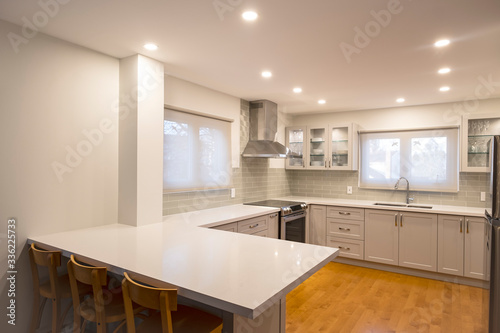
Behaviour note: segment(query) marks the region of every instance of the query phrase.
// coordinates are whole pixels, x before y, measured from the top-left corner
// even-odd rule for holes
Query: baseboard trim
[[[377,263],[359,260],[338,257],[332,261],[361,267],[381,270],[389,272],[396,273],[431,279],[446,282],[459,284],[486,289],[489,289],[489,281],[475,279],[457,276],[450,275],[434,272],[422,271],[403,267],[388,265]]]

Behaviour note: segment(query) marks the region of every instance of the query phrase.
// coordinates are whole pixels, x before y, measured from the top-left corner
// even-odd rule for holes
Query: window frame
[[[459,189],[460,161],[460,130],[459,126],[450,126],[446,127],[437,127],[396,130],[366,131],[359,131],[359,144],[360,164],[358,176],[358,187],[362,189],[394,190],[394,185],[399,177],[404,177],[410,180],[410,191],[458,193]],[[418,181],[411,174],[411,165],[412,151],[410,142],[414,138],[407,132],[417,132],[419,138],[436,137],[447,137],[447,155],[450,151],[455,155],[447,156],[445,170],[447,177],[451,177],[447,183],[423,183],[421,177]],[[365,157],[367,140],[366,136],[370,136],[384,138],[386,135],[388,139],[392,138],[396,138],[400,139],[399,147],[399,176],[393,180],[391,173],[388,179],[371,182],[365,174],[370,170]],[[450,162],[455,163],[450,168]]]

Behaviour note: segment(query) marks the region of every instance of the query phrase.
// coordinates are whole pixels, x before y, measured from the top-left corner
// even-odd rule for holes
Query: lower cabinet
[[[399,261],[399,229],[398,225],[399,219],[399,213],[396,211],[374,210],[367,209],[365,212],[365,260],[380,263],[394,265],[398,265]]]
[[[309,217],[309,243],[316,245],[326,246],[326,230],[327,226],[326,221],[326,206],[318,205],[310,205],[309,208],[308,219]]]
[[[212,229],[234,232],[243,233],[257,236],[274,238],[278,238],[279,221],[277,212],[269,215],[264,215],[236,222],[229,223],[214,227]]]
[[[354,259],[363,260],[364,256],[364,241],[350,239],[340,238],[329,236],[327,242],[327,246],[334,247],[339,249],[339,256],[342,257]]]
[[[356,208],[336,207],[327,207],[326,218],[326,224],[327,246],[335,247],[339,249],[339,257],[343,257],[362,260],[364,259],[365,210],[361,208]]]
[[[269,221],[268,226],[267,237],[277,239],[279,238],[279,226],[280,228],[279,221],[279,216],[278,212],[273,214],[269,215]]]
[[[237,232],[239,233],[252,234],[256,234],[265,231],[266,237],[267,235],[269,216],[267,215],[262,215],[264,216],[259,216],[257,217],[244,220],[238,222],[238,227]]]
[[[365,260],[411,268],[437,272],[438,223],[436,214],[391,211],[379,210],[366,210],[365,221],[366,226],[365,235]]]
[[[488,236],[488,231],[487,224],[484,218],[447,215],[439,215],[438,220],[438,271],[443,273],[480,279],[487,280],[487,266],[488,250],[486,244]]]
[[[232,222],[234,223],[230,223],[221,225],[214,227],[210,228],[224,231],[234,232],[238,232],[238,223],[236,222]]]

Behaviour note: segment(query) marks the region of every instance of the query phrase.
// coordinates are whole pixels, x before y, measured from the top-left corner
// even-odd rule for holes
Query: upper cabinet
[[[461,171],[468,172],[489,172],[491,158],[490,153],[492,135],[500,135],[500,117],[495,117],[491,114],[484,114],[482,115],[475,115],[463,116],[462,126],[461,165]]]
[[[315,126],[303,126],[287,127],[286,134],[287,145],[296,156],[287,158],[286,165],[286,169],[349,170],[357,170],[358,166],[358,125],[350,123],[345,125]]]
[[[333,125],[329,127],[329,141],[330,145],[329,162],[329,168],[337,170],[358,170],[358,126],[352,123],[345,125]]]
[[[312,169],[319,169],[321,170],[327,167],[329,148],[329,142],[328,127],[314,127],[308,126],[308,147],[307,168]]]
[[[290,149],[292,153],[292,157],[288,157],[286,160],[286,169],[302,169],[306,167],[307,145],[307,126],[297,126],[295,127],[290,127],[286,128],[286,146]]]

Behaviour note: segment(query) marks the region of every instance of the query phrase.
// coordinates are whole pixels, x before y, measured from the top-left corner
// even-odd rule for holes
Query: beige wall
[[[21,35],[19,27],[0,21],[0,84],[0,149],[2,158],[0,162],[0,234],[2,238],[0,256],[0,303],[2,307],[1,332],[27,333],[30,321],[32,301],[31,278],[26,245],[27,236],[94,226],[117,222],[118,140],[116,107],[118,98],[118,60],[81,47],[39,34],[20,47],[20,52],[16,54],[5,37],[11,31]],[[17,314],[15,327],[7,324],[6,309],[7,301],[6,267],[7,250],[6,241],[7,219],[16,217],[17,265],[16,298]],[[79,157],[67,150],[81,152]],[[92,134],[90,139],[85,136],[84,131]],[[50,305],[44,314],[50,315]],[[53,165],[59,168],[56,174]]]

